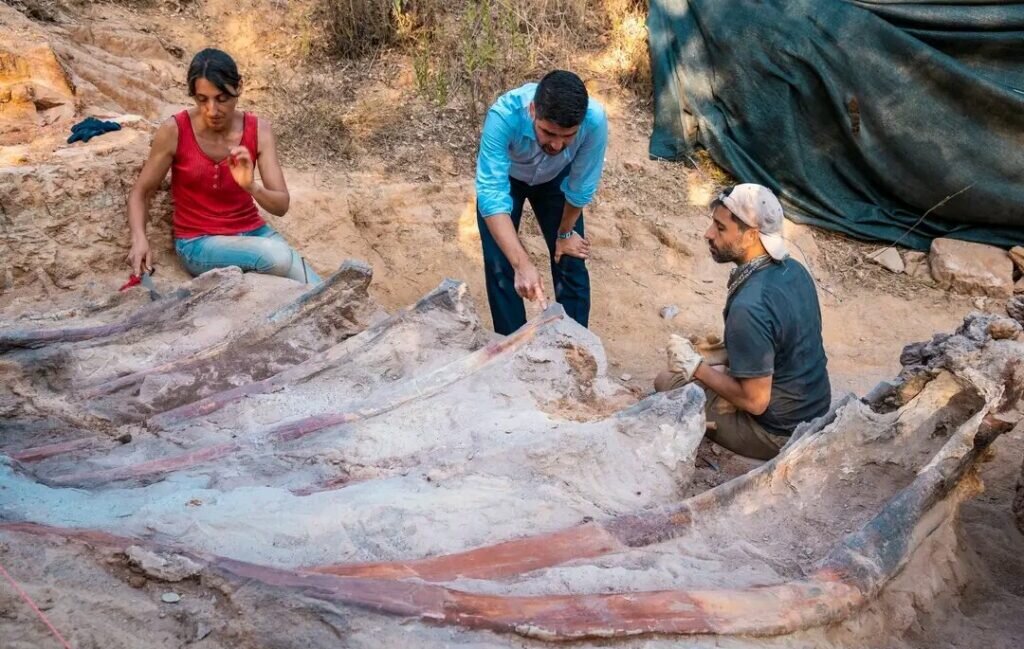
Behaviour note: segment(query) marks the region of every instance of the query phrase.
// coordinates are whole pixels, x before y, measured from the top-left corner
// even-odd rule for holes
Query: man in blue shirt
[[[724,190],[712,204],[711,224],[705,234],[712,257],[716,262],[737,264],[729,279],[725,311],[725,350],[728,356],[728,369],[722,370],[707,364],[689,341],[674,334],[668,348],[669,369],[656,377],[656,390],[674,389],[694,380],[700,381],[706,389],[707,436],[725,448],[748,457],[765,460],[775,456],[799,423],[821,416],[829,410],[831,392],[823,343],[821,313],[813,280],[805,268],[789,256],[782,234],[783,208],[774,194],[765,186],[747,183]]]
[[[526,323],[523,297],[547,307],[540,276],[518,237],[524,202],[528,200],[538,220],[549,251],[556,301],[562,304],[569,316],[587,327],[590,305],[590,282],[586,262],[591,247],[585,236],[582,208],[591,202],[600,180],[607,141],[607,121],[602,105],[590,98],[581,79],[572,72],[557,70],[548,73],[539,84],[531,83],[503,94],[490,109],[483,126],[476,176],[477,214],[482,243],[488,299],[495,331],[508,335]]]

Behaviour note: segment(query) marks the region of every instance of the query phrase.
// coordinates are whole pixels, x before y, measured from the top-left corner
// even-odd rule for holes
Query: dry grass
[[[895,274],[868,260],[867,256],[882,247],[880,243],[870,243],[854,239],[842,233],[816,228],[814,232],[821,252],[821,263],[829,276],[840,285],[851,288],[864,289],[907,299],[914,299],[924,294],[936,297],[947,295],[944,291],[935,287],[929,282],[920,280],[904,274]]]
[[[596,74],[613,79],[622,87],[631,90],[643,104],[648,105],[653,102],[653,91],[646,23],[648,7],[647,0],[602,0],[605,19],[604,33],[608,42],[602,52],[592,59],[591,68]]]
[[[461,174],[471,173],[479,125],[467,125],[463,110],[441,109],[416,98],[407,58],[397,53],[386,53],[372,61],[320,68],[315,74],[308,71],[263,83],[260,93],[249,93],[250,106],[274,122],[283,158],[290,167],[305,168],[327,164],[366,164],[365,155],[376,158],[388,169],[405,176],[415,169],[420,174],[436,174],[438,164],[445,168],[440,173],[451,174],[456,166]],[[266,71],[261,76],[272,76],[274,71]]]
[[[283,151],[290,164],[349,160],[364,150],[379,154],[384,160],[401,159],[422,147],[446,149],[449,156],[471,159],[484,112],[500,93],[537,78],[552,68],[574,69],[588,81],[610,82],[633,92],[641,105],[648,103],[651,92],[646,37],[646,0],[478,0],[450,5],[434,0],[264,0],[282,10],[256,28],[234,30],[244,34],[257,34],[251,48],[229,29],[233,22],[219,22],[220,37],[238,58],[246,74],[249,99],[275,123]],[[268,51],[275,56],[259,58]]]
[[[418,94],[440,107],[457,105],[468,109],[467,119],[476,121],[500,92],[535,78],[551,68],[584,68],[585,72],[613,80],[636,93],[645,103],[651,97],[650,70],[645,27],[647,0],[479,0],[454,5],[437,0],[306,0],[290,3],[299,23],[305,25],[299,38],[310,45],[307,49],[310,56],[349,59],[381,56],[387,49],[411,55]]]
[[[285,81],[264,104],[274,122],[282,154],[290,163],[305,166],[310,163],[348,160],[353,154],[353,140],[345,119],[346,109],[354,97],[350,87],[335,83],[336,75],[322,73],[317,75],[304,75],[296,82]]]
[[[310,24],[318,27],[319,35],[317,50],[331,56],[342,58],[355,58],[367,55],[385,46],[391,45],[397,37],[397,25],[396,14],[400,15],[402,0],[318,0],[310,4],[309,10]]]

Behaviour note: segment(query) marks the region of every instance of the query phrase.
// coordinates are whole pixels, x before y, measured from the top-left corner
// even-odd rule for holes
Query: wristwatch
[[[575,230],[571,230],[565,233],[559,233],[557,234],[557,238],[563,240],[571,238],[575,234]]]

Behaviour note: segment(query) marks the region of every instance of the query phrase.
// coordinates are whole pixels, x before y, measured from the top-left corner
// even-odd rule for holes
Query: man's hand
[[[134,275],[140,276],[144,270],[148,272],[152,268],[151,251],[147,238],[143,236],[138,238],[133,238],[132,246],[127,256],[127,260],[131,266]]]
[[[534,265],[530,261],[526,261],[515,269],[514,286],[517,293],[522,297],[532,301],[537,301],[541,309],[545,310],[548,305],[544,293],[540,276]]]
[[[682,375],[684,381],[688,381],[692,379],[695,372],[702,362],[702,357],[689,340],[673,333],[666,349],[668,360],[668,370],[675,374]]]
[[[241,188],[250,193],[252,192],[252,186],[254,182],[254,165],[248,149],[243,146],[237,146],[231,148],[228,160],[229,169],[235,181]]]
[[[703,358],[704,362],[712,366],[719,365],[728,365],[728,354],[723,341],[716,335],[710,334],[703,337],[691,339],[696,349]]]
[[[588,240],[574,231],[571,237],[564,239],[556,238],[555,246],[554,259],[555,263],[558,263],[563,255],[567,255],[585,260],[589,258],[590,244]]]

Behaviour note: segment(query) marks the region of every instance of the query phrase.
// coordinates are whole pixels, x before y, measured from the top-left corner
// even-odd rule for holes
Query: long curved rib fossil
[[[398,384],[386,394],[369,399],[358,407],[344,412],[321,414],[274,426],[256,435],[259,439],[277,443],[291,441],[328,427],[363,420],[383,414],[411,401],[435,395],[448,386],[467,377],[527,344],[540,331],[565,317],[562,307],[556,304],[549,308],[542,316],[531,321],[511,335],[436,370],[421,378],[415,377]],[[225,457],[238,452],[251,445],[250,441],[236,441],[194,449],[179,455],[116,468],[57,476],[49,480],[50,484],[64,486],[93,486],[114,481],[161,475]]]
[[[109,378],[80,390],[79,396],[86,399],[95,399],[138,384],[148,376],[185,371],[199,371],[229,355],[243,357],[259,352],[264,356],[272,355],[275,348],[272,339],[283,330],[303,320],[311,320],[314,332],[322,330],[333,335],[330,330],[338,327],[331,323],[339,304],[343,306],[347,301],[366,302],[366,289],[372,279],[372,271],[365,263],[347,259],[339,269],[323,283],[305,292],[293,301],[267,316],[257,325],[216,344],[189,355],[121,376]],[[354,334],[363,327],[357,323],[356,330],[346,326],[339,337],[346,337]],[[290,355],[296,353],[289,348]]]
[[[88,530],[73,530],[29,523],[0,523],[0,530],[75,539],[93,544],[122,549],[134,544],[187,555],[204,563],[207,570],[221,575],[254,580],[270,586],[302,592],[305,596],[433,622],[455,624],[470,628],[508,631],[549,640],[622,637],[650,633],[780,635],[842,620],[873,597],[901,569],[919,543],[932,531],[928,513],[943,503],[965,498],[972,487],[965,478],[975,461],[993,439],[1016,423],[987,416],[987,406],[964,423],[913,481],[889,500],[871,520],[842,540],[807,578],[746,588],[661,590],[644,592],[526,596],[483,595],[433,584],[385,577],[411,576],[399,570],[373,577],[342,576],[276,568],[209,555],[198,555],[176,547]],[[663,538],[663,524],[686,525],[685,517],[672,520],[693,506],[685,504],[674,513],[653,516],[634,538],[645,544]],[[725,493],[734,492],[765,476],[738,477]],[[486,562],[493,575],[514,574],[498,568],[494,553]],[[539,568],[516,559],[516,571]],[[580,550],[606,551],[606,543],[595,546],[584,545]],[[564,552],[558,561],[580,557],[579,553]],[[626,519],[618,519],[609,528],[626,525]],[[454,574],[451,570],[435,572],[438,577]],[[633,523],[644,523],[642,515]]]
[[[363,350],[401,323],[416,315],[438,308],[451,308],[464,288],[464,284],[446,279],[439,287],[419,300],[414,306],[403,309],[360,333],[316,355],[297,365],[262,380],[228,389],[190,403],[182,405],[149,418],[146,422],[153,428],[166,428],[193,418],[210,414],[244,397],[269,393],[286,386],[293,385],[306,380],[330,368],[344,364],[357,351]]]

